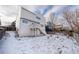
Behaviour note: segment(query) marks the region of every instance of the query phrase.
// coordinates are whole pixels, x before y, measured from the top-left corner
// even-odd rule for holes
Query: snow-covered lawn
[[[52,53],[58,54],[67,53],[79,53],[79,47],[76,41],[74,41],[76,40],[70,37],[68,39],[68,37],[61,34],[54,34],[45,36],[37,37],[25,37],[21,38],[19,37],[15,37],[15,32],[10,31],[6,33],[8,34],[2,38],[4,39],[0,40],[0,53],[13,53],[11,54],[15,53],[19,54],[19,53],[23,54],[28,53],[44,53],[42,54],[49,53],[49,54]]]

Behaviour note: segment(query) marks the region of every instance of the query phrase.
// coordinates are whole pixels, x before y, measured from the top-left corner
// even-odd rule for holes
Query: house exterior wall
[[[27,10],[22,7],[20,7],[20,8],[16,22],[16,29],[20,37],[21,36],[37,36],[41,35],[40,32],[41,31],[46,34],[45,31],[45,20],[42,15],[36,14],[33,13]],[[38,17],[38,18],[37,19],[37,17]],[[40,30],[39,31],[39,29],[40,29]]]

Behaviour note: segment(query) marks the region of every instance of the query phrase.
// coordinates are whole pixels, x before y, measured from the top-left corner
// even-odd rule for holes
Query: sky
[[[23,7],[31,11],[36,13],[37,12],[38,12],[44,15],[48,14],[50,12],[57,14],[61,14],[64,9],[69,8],[73,9],[74,8],[78,7],[79,6],[69,5],[23,5]],[[0,8],[0,16],[6,15],[9,16],[15,16],[16,15],[18,11],[18,7],[15,5],[1,5]]]
[[[56,14],[57,15],[61,15],[63,11],[67,8],[71,8],[69,9],[74,10],[78,8],[79,8],[79,6],[71,5],[20,5],[23,7],[35,13],[39,13],[44,15],[44,17],[48,17],[50,13]],[[0,16],[2,16],[15,17],[17,15],[18,11],[18,6],[14,5],[1,5],[0,8]]]

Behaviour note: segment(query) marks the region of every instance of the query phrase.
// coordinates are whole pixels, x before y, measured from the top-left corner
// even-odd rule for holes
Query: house
[[[16,31],[17,31],[19,36],[21,37],[26,36],[38,36],[45,35],[46,34],[45,29],[45,17],[44,19],[43,15],[39,14],[36,14],[28,10],[23,7],[19,7],[19,11],[16,22]]]

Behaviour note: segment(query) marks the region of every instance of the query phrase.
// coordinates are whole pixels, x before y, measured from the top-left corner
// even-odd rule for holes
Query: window
[[[36,16],[37,19],[42,19],[40,17]]]
[[[43,25],[40,26],[45,27]]]
[[[28,21],[24,19],[21,21],[24,23],[28,23]]]

